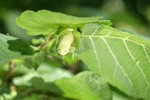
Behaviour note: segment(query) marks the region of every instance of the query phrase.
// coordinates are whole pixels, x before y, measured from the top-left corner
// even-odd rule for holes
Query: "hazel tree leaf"
[[[148,38],[127,32],[124,32],[107,26],[95,24],[89,24],[85,25],[82,31],[82,36],[79,53],[79,58],[82,59],[85,64],[87,64],[88,68],[93,72],[97,74],[99,74],[109,83],[125,93],[130,96],[134,97],[135,99],[139,98],[148,99],[150,98],[150,50],[150,41]]]
[[[101,23],[103,24],[110,25],[111,23],[109,21],[105,20],[99,20],[103,18],[98,17],[76,17],[60,13],[56,12],[54,12],[46,10],[40,10],[37,12],[32,11],[28,10],[24,12],[16,19],[17,24],[24,29],[26,29],[27,30],[29,35],[36,35],[43,34],[47,34],[51,33],[51,34],[56,30],[58,29],[56,28],[63,26],[67,27],[67,26],[71,27],[75,27],[78,26],[79,28],[79,25],[91,22]]]
[[[135,100],[132,98],[126,97],[122,95],[118,94],[114,92],[113,93],[113,100]]]
[[[16,51],[21,53],[21,55],[32,55],[33,54],[33,50],[29,45],[29,44],[25,42],[20,39],[17,39],[13,40],[8,40],[7,42],[9,45],[8,49],[12,51]]]
[[[11,36],[7,36],[2,34],[0,34],[0,65],[5,64],[3,63],[7,62],[12,59],[17,58],[25,57],[26,56],[31,55],[33,54],[33,50],[29,45],[29,44],[19,39],[15,38]]]
[[[85,72],[80,73],[72,78],[68,79],[64,79],[56,81],[55,84],[61,89],[64,94],[62,94],[66,97],[74,99],[83,100],[112,100],[112,94],[107,83],[98,75],[95,75],[90,72],[87,71]]]

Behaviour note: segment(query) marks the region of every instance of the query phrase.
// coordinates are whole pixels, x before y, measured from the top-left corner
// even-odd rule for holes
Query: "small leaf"
[[[74,77],[69,79],[65,79],[59,80],[55,82],[56,84],[64,93],[63,95],[69,98],[81,100],[110,100],[112,99],[112,95],[108,85],[100,76],[92,74],[91,72],[83,72],[79,74]]]
[[[15,52],[20,52],[22,56],[23,55],[32,55],[33,54],[33,50],[29,45],[29,44],[25,42],[20,39],[17,39],[13,40],[8,40],[7,42],[9,45],[8,49]]]
[[[79,25],[88,23],[92,22],[101,23],[109,25],[112,24],[109,21],[105,20],[100,20],[100,17],[76,17],[60,13],[56,12],[49,11],[45,10],[41,10],[37,12],[26,10],[28,11],[23,12],[16,20],[18,25],[24,29],[25,29],[29,32],[28,34],[32,35],[47,34],[51,33],[51,34],[60,26],[65,26],[74,27],[78,26],[79,28]]]
[[[136,98],[140,98],[149,99],[150,97],[150,45],[150,40],[147,38],[135,34],[131,34],[127,32],[123,32],[107,26],[98,25],[94,24],[87,24],[83,29],[82,38],[80,47],[79,58],[83,60],[85,64],[87,64],[89,69],[93,72],[99,74],[108,82],[112,85],[116,87],[130,96],[134,97],[136,100]]]
[[[33,54],[33,51],[31,47],[27,43],[22,41],[23,40],[18,40],[18,39],[13,37],[0,34],[0,65],[5,63],[6,62],[7,62],[12,59],[17,58],[24,57],[24,56]]]

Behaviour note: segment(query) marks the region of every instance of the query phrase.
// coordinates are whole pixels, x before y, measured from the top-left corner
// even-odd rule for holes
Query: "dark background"
[[[30,37],[25,34],[25,31],[16,26],[15,22],[15,18],[20,15],[20,13],[26,10],[33,10],[35,11],[43,9],[60,12],[77,16],[102,16],[106,19],[110,20],[113,24],[113,26],[119,29],[126,30],[132,32],[143,34],[149,36],[150,36],[150,0],[0,0],[0,33],[13,35],[14,36],[21,38],[25,40],[28,40],[29,38]]]

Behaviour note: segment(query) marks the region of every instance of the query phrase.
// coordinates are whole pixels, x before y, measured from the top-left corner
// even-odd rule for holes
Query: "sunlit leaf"
[[[17,19],[17,21],[16,19],[18,25],[24,29],[26,29],[29,33],[31,35],[47,34],[51,33],[52,34],[58,27],[62,26],[75,27],[79,27],[81,23],[82,24],[83,24],[91,22],[101,23],[105,24],[110,25],[110,22],[105,20],[99,20],[103,18],[98,17],[76,17],[60,13],[56,12],[54,12],[46,10],[41,10],[37,12],[26,10],[28,11],[23,12]]]
[[[92,24],[88,24],[83,28],[82,37],[80,48],[79,58],[83,60],[85,64],[87,64],[89,69],[93,72],[101,75],[107,81],[114,86],[118,88],[122,91],[135,98],[142,98],[146,99],[150,98],[150,46],[150,40],[147,38],[135,34],[131,34],[127,32],[120,31],[110,27],[100,25]]]

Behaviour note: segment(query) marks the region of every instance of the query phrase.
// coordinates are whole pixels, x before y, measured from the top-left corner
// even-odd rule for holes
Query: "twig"
[[[4,80],[4,83],[7,83],[9,80],[11,76],[13,70],[15,66],[15,65],[11,60],[9,63],[9,68],[7,74],[6,72],[6,76]]]

